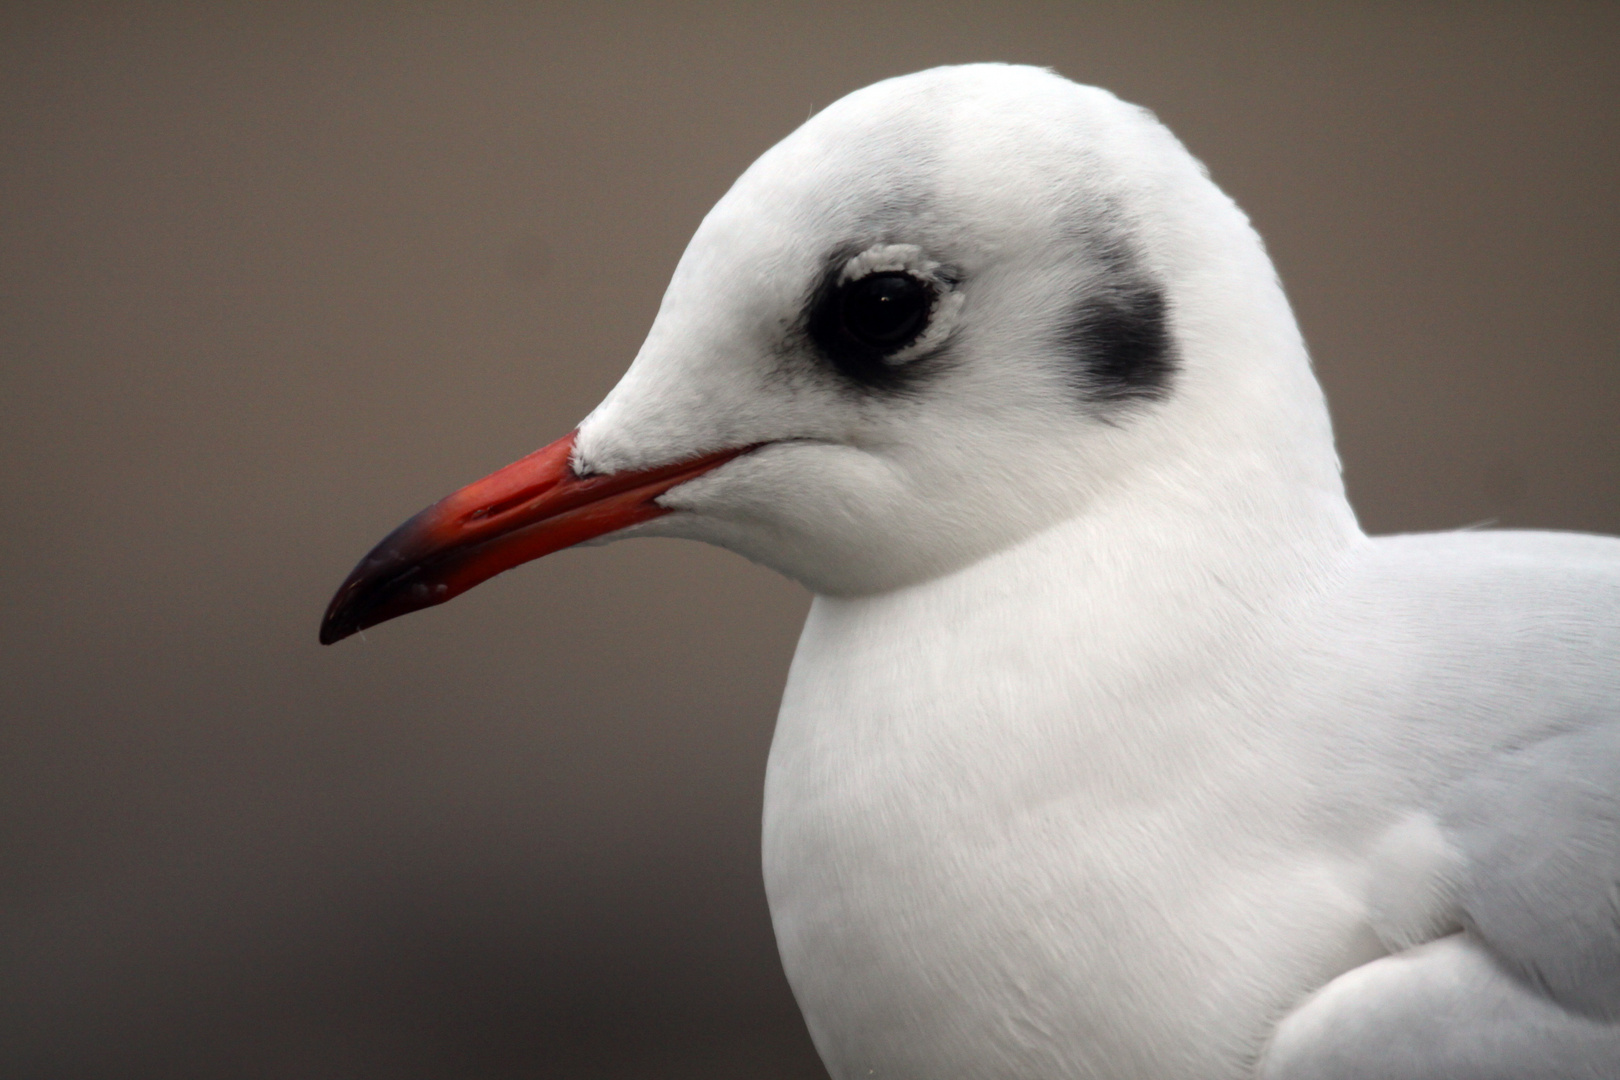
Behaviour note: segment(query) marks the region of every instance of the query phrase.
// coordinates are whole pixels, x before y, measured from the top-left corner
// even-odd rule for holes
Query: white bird
[[[680,262],[644,345],[623,380],[573,434],[429,508],[368,555],[332,602],[323,641],[440,601],[527,559],[594,537],[681,536],[725,546],[802,582],[816,594],[789,676],[766,775],[763,869],[782,960],[819,1052],[835,1078],[1574,1080],[1620,1077],[1620,540],[1585,535],[1478,531],[1368,539],[1347,504],[1324,401],[1276,274],[1247,219],[1151,113],[1027,66],[966,65],[890,79],[839,100],[757,160],[705,218]]]

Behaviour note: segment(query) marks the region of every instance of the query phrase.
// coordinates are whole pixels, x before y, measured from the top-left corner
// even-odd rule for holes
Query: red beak
[[[333,597],[320,626],[320,642],[329,645],[368,627],[452,599],[489,578],[528,561],[669,512],[653,501],[668,490],[726,463],[749,448],[731,449],[649,470],[578,478],[569,463],[576,436],[577,431],[451,494],[403,523],[362,559]]]

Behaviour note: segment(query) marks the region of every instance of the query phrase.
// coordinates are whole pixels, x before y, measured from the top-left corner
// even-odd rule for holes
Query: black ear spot
[[[1087,400],[1113,401],[1160,400],[1167,394],[1176,365],[1175,344],[1170,330],[1168,306],[1162,289],[1148,282],[1116,282],[1090,292],[1074,306],[1072,318],[1061,334],[1061,345],[1074,362],[1073,382]]]

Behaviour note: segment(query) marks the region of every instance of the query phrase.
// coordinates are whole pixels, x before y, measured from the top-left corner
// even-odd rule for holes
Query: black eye
[[[911,385],[932,366],[897,362],[895,357],[927,334],[941,295],[939,283],[902,269],[885,269],[844,280],[850,260],[847,255],[836,258],[808,305],[804,327],[820,355],[849,381],[867,388],[900,391]]]
[[[887,272],[873,274],[845,283],[839,290],[838,304],[841,327],[850,338],[881,354],[896,352],[913,342],[924,329],[934,301],[934,291],[930,286],[907,273]]]

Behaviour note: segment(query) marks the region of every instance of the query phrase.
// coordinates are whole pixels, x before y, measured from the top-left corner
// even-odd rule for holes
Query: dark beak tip
[[[319,642],[323,645],[330,645],[349,637],[363,629],[351,611],[345,610],[348,606],[334,603],[322,618],[319,631]]]
[[[424,576],[421,565],[411,566],[407,562],[401,572],[402,560],[378,560],[369,555],[336,592],[320,624],[319,640],[322,645],[330,645],[384,622],[445,602],[459,592],[451,592],[445,584],[432,582],[431,576]]]
[[[389,616],[384,614],[377,618],[383,597],[377,595],[376,583],[366,571],[373,557],[368,556],[342,584],[332,598],[322,618],[319,631],[319,640],[322,645],[330,645],[352,636],[380,621],[385,621]]]

